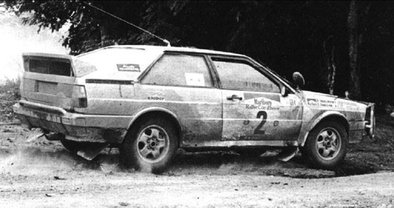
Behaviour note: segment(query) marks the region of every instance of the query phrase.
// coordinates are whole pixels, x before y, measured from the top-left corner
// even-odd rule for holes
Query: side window
[[[142,81],[142,83],[147,84],[181,86],[212,87],[212,82],[208,67],[204,57],[200,56],[167,54],[160,59],[155,64]]]
[[[266,92],[279,93],[280,91],[279,86],[273,82],[260,72],[256,69],[250,65],[246,63],[234,61],[220,60],[215,60],[214,58],[213,62],[214,64],[221,82],[222,87],[225,89],[230,89],[248,91],[253,91]]]

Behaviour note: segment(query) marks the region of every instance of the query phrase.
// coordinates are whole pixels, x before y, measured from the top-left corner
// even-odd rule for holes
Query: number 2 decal
[[[266,122],[267,118],[267,112],[265,111],[260,111],[257,113],[257,117],[255,118],[262,118],[262,119],[259,125],[255,128],[254,133],[255,134],[265,134],[265,130],[261,130],[261,129]]]

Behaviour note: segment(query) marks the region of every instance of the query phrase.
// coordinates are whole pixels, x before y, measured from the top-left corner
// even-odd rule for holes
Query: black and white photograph
[[[61,208],[65,207],[86,208],[160,207],[167,208],[189,207],[226,208],[278,207],[343,208],[394,208],[394,1],[351,0],[137,0],[0,0],[0,208]]]

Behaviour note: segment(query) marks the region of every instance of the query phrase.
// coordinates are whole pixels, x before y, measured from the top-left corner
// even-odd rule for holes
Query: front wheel
[[[310,162],[314,167],[326,169],[332,169],[342,162],[345,156],[348,142],[348,137],[347,133],[345,129],[341,124],[331,121],[326,121],[319,124],[311,131],[307,139],[305,146],[302,151],[305,156]]]
[[[123,164],[128,168],[132,167],[138,170],[141,170],[146,172],[159,173],[163,172],[169,165],[178,147],[178,138],[174,127],[171,123],[161,118],[152,118],[139,123],[135,130],[132,130],[121,146],[120,151]]]

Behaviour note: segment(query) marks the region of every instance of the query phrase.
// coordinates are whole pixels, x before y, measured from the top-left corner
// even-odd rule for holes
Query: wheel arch
[[[333,112],[329,111],[323,113],[313,120],[314,121],[310,123],[306,130],[305,136],[301,137],[300,146],[304,146],[310,132],[318,125],[323,122],[327,121],[331,121],[338,122],[343,126],[344,126],[347,133],[348,135],[349,133],[349,125],[348,121],[344,115],[342,113],[338,112]]]
[[[136,114],[131,121],[128,126],[128,129],[126,134],[123,138],[122,143],[126,137],[130,136],[132,128],[138,125],[138,123],[148,118],[158,117],[167,119],[171,121],[176,129],[177,135],[180,141],[181,136],[182,128],[176,114],[167,109],[158,107],[151,107],[153,108],[148,108],[141,111]]]

